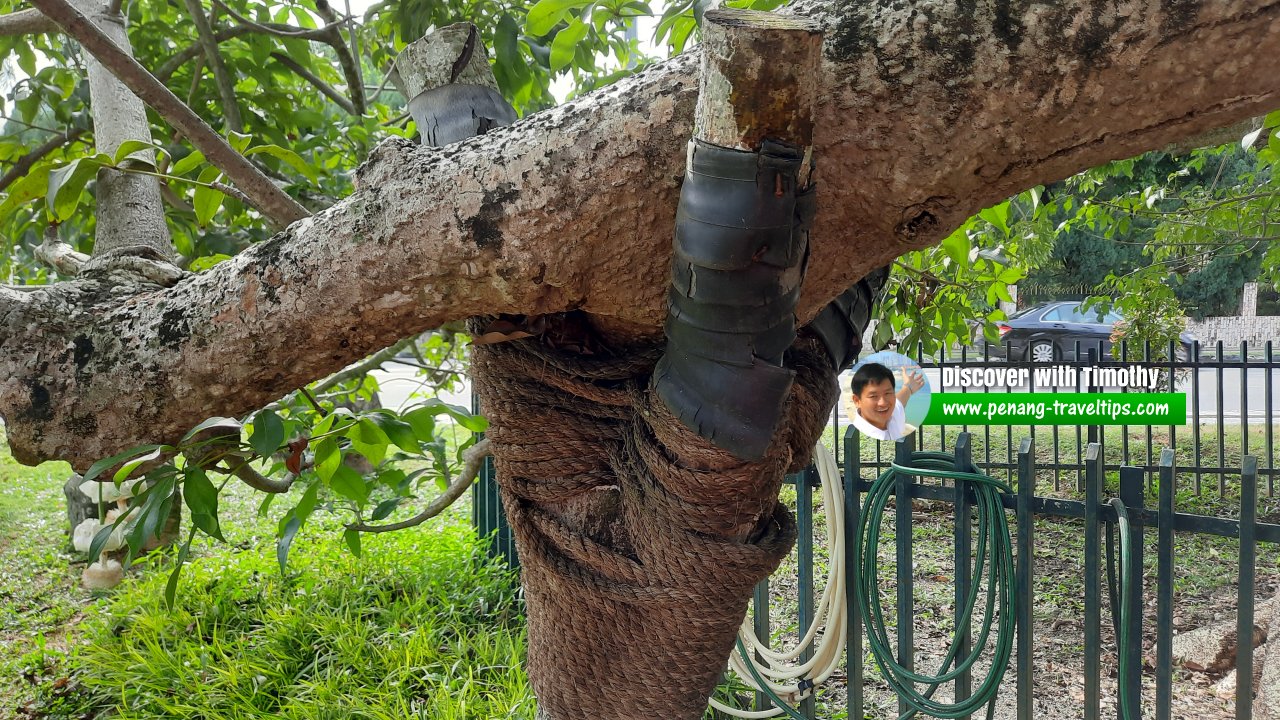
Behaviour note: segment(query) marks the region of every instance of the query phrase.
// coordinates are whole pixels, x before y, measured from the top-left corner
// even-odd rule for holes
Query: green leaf
[[[134,153],[151,150],[153,151],[158,147],[153,143],[148,141],[138,140],[127,140],[118,147],[112,160],[113,164],[119,165],[127,158]],[[151,166],[151,163],[141,158],[133,159]]]
[[[356,471],[345,465],[340,465],[337,469],[329,483],[331,488],[339,495],[354,501],[359,506],[363,506],[368,500],[369,489],[363,477]]]
[[[247,156],[264,153],[276,158],[287,164],[312,182],[318,181],[319,174],[315,167],[308,163],[294,151],[275,145],[261,145],[251,148],[243,154]]]
[[[140,454],[149,453],[163,446],[153,444],[134,447],[107,458],[99,460],[92,464],[88,470],[83,476],[83,480],[93,480],[107,470],[130,458],[134,457]]]
[[[967,232],[961,229],[950,235],[942,241],[941,248],[946,255],[950,258],[953,263],[959,266],[967,263],[971,249],[971,244]]]
[[[242,428],[241,422],[233,418],[221,417],[213,417],[203,421],[186,433],[180,443],[184,443],[203,431],[215,428],[222,430],[229,434],[232,432],[239,433]]]
[[[140,465],[157,460],[168,450],[173,449],[169,446],[160,445],[149,452],[135,458],[123,464],[114,474],[113,479],[117,484],[128,478]]]
[[[206,167],[199,176],[198,181],[206,184],[197,186],[194,193],[193,205],[198,226],[206,227],[222,204],[225,198],[224,194],[220,191],[208,186],[222,177],[222,173],[215,167]]]
[[[550,59],[551,71],[557,72],[571,63],[573,59],[579,43],[585,38],[588,32],[588,26],[579,19],[574,19],[568,26],[557,33],[552,42]]]
[[[269,456],[279,448],[285,439],[285,430],[283,421],[276,413],[270,410],[264,410],[256,415],[252,424],[252,433],[249,438],[249,444],[258,454],[264,457]]]
[[[53,163],[40,163],[31,168],[25,175],[10,186],[9,191],[4,200],[0,205],[0,219],[7,218],[14,210],[30,201],[44,197],[47,193],[50,175],[54,168]]]
[[[566,13],[572,9],[586,7],[594,0],[539,0],[528,12],[525,23],[526,32],[532,35],[539,36],[546,35],[561,21]]]
[[[406,452],[413,453],[419,453],[418,436],[414,427],[410,424],[384,412],[371,414],[370,418],[395,445]]]
[[[201,151],[194,151],[189,154],[174,164],[169,170],[169,174],[177,176],[181,176],[201,165],[205,163],[205,158]]]
[[[227,135],[227,141],[237,152],[244,153],[252,140],[252,136],[234,131],[229,131]]]
[[[231,255],[220,254],[220,253],[197,258],[190,263],[188,269],[194,272],[200,272],[211,268],[227,260],[231,259]]]
[[[982,210],[979,214],[980,217],[1001,230],[1006,237],[1010,234],[1008,223],[1010,211],[1010,203],[1007,201],[993,207]]]
[[[344,541],[354,556],[361,557],[361,537],[358,531],[351,529],[344,530]]]
[[[183,493],[186,504],[191,511],[193,525],[209,536],[225,542],[220,530],[218,515],[218,491],[201,467],[187,467],[185,473]]]
[[[324,482],[329,482],[342,462],[342,455],[333,437],[327,437],[316,444],[314,452],[314,467],[317,474]]]
[[[189,554],[190,546],[195,534],[194,526],[189,533],[187,539],[179,549],[175,562],[175,566],[167,581],[164,596],[166,609],[172,612],[174,608],[177,587],[182,570]]]
[[[59,223],[64,222],[72,217],[79,204],[82,193],[89,179],[95,176],[101,166],[96,158],[87,157],[77,159],[49,173],[46,200],[46,207],[52,220]]]
[[[427,407],[421,407],[402,415],[403,419],[410,425],[418,441],[429,442],[435,438],[435,416],[439,412]]]
[[[398,507],[405,498],[399,497],[395,497],[381,502],[377,505],[371,515],[371,521],[380,521],[390,516]]]
[[[381,463],[385,456],[390,440],[385,432],[380,429],[378,425],[368,418],[362,418],[347,430],[346,435],[351,441],[352,448],[370,460],[375,466]]]
[[[288,554],[292,543],[303,523],[297,516],[295,510],[289,510],[277,540],[277,559],[282,574],[286,574]]]

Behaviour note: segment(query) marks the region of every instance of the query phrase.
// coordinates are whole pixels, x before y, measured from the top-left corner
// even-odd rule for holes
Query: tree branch
[[[334,49],[345,77],[352,106],[355,111],[351,114],[362,115],[365,110],[365,100],[363,84],[359,64],[351,48],[346,45],[339,29],[342,22],[326,0],[316,0],[316,10],[326,22],[326,42]],[[352,32],[353,42],[355,36],[354,29]]]
[[[250,198],[256,208],[279,225],[284,226],[310,215],[303,207],[276,186],[206,124],[187,106],[144,68],[103,35],[91,21],[65,0],[31,0],[33,4],[56,22],[75,38],[134,93],[190,139],[209,161],[221,169],[234,184]]]
[[[36,9],[28,9],[0,15],[0,36],[11,36],[47,33],[60,31],[58,25]]]
[[[287,25],[275,23],[259,23],[239,13],[219,0],[212,0],[214,6],[225,12],[243,26],[258,32],[283,37],[298,38],[325,42],[329,41],[328,32],[346,22],[344,19],[316,29],[298,28]]]
[[[288,492],[297,476],[292,475],[282,478],[270,478],[261,474],[250,465],[248,461],[245,461],[230,469],[230,474],[243,482],[249,487],[262,492],[274,494],[280,494]]]
[[[159,66],[153,75],[162,83],[167,84],[172,75],[183,65],[200,55],[205,49],[200,41],[179,51]],[[215,42],[219,44],[226,41],[254,31],[251,27],[240,25],[217,29],[213,35]]]
[[[649,67],[607,88],[470,140],[432,149],[394,138],[379,145],[355,176],[356,191],[342,202],[204,272],[183,277],[171,288],[129,283],[108,289],[83,278],[27,293],[0,289],[0,409],[15,456],[27,464],[60,457],[83,470],[95,460],[146,442],[175,440],[209,415],[241,416],[407,336],[468,316],[497,313],[538,314],[580,310],[633,338],[660,336],[665,311],[673,220],[697,95],[696,58],[685,56]],[[800,0],[794,8],[828,27],[814,141],[821,195],[811,235],[811,258],[797,314],[802,324],[861,275],[909,250],[935,244],[966,218],[1022,189],[1280,107],[1280,32],[1280,1],[1219,0],[1172,19],[1161,0],[1100,0],[1064,0],[1049,7],[1037,4],[1000,19],[991,5]]]
[[[206,62],[212,71],[219,94],[224,115],[224,128],[239,132],[243,131],[243,125],[234,88],[235,83],[218,49],[218,42],[206,17],[200,0],[184,0],[189,14],[196,28],[199,44],[204,50]]]
[[[90,256],[75,250],[71,245],[58,241],[51,225],[41,245],[35,251],[36,258],[62,275],[68,277],[78,275]]]
[[[483,460],[490,455],[490,442],[487,438],[481,440],[464,452],[464,466],[458,478],[450,481],[448,487],[422,511],[411,518],[399,522],[382,525],[368,525],[361,522],[346,524],[347,529],[370,533],[379,533],[400,530],[420,525],[430,519],[437,516],[455,502],[475,480],[483,464]]]
[[[350,100],[324,81],[288,56],[278,52],[272,52],[271,57],[318,89],[323,94],[348,113],[354,115],[360,114]]]
[[[80,139],[85,133],[84,129],[75,128],[56,135],[19,158],[0,178],[0,192],[4,191],[14,182],[25,175],[36,163],[55,150]]]

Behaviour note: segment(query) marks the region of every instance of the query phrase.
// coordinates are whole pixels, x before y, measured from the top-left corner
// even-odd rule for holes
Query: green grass
[[[260,496],[234,484],[224,491],[221,509],[228,545],[197,542],[172,612],[161,604],[168,560],[160,556],[143,563],[115,593],[95,598],[78,587],[82,560],[65,551],[61,486],[68,470],[63,463],[25,469],[0,452],[0,718],[85,718],[446,718],[533,717],[534,700],[521,666],[525,640],[522,609],[508,576],[484,560],[469,524],[469,506],[465,499],[446,516],[413,531],[365,538],[363,560],[351,556],[342,545],[337,517],[320,511],[294,541],[288,577],[281,576],[273,551],[277,518],[298,499],[282,498],[261,518],[256,512]],[[1079,521],[1044,519],[1037,521],[1036,625],[1080,616],[1081,530]],[[914,523],[919,634],[950,632],[950,532],[948,508],[924,505]],[[1231,539],[1179,534],[1176,589],[1180,613],[1192,627],[1223,609],[1208,600],[1228,589],[1235,576],[1236,553]],[[794,553],[772,581],[775,642],[793,642],[797,596]],[[1179,510],[1231,516],[1238,512],[1238,475],[1219,499],[1215,477],[1197,497],[1190,480],[1180,477]],[[843,718],[844,686],[840,674],[819,693],[819,717]],[[820,591],[827,565],[824,516],[815,510],[815,592]],[[1263,545],[1259,558],[1260,582],[1277,581],[1265,569],[1280,566],[1277,550]],[[1228,461],[1241,455],[1240,429],[1225,428],[1223,454]],[[991,455],[1003,459],[1008,444],[1003,429],[992,429]],[[1052,457],[1049,432],[1038,430],[1037,457]],[[1053,473],[1037,476],[1038,494],[1055,494]],[[877,676],[867,660],[868,701],[874,705]],[[1108,453],[1119,452],[1120,428],[1107,429]],[[886,560],[891,561],[894,526],[889,519],[884,533]],[[1130,428],[1132,448],[1145,441],[1145,430]],[[1280,510],[1274,499],[1263,499],[1260,515]],[[786,486],[782,501],[794,508],[795,486]],[[1061,433],[1064,456],[1074,441],[1074,431]],[[1184,455],[1191,432],[1178,432],[1179,453]],[[1074,496],[1073,482],[1063,479],[1060,495]],[[975,452],[984,454],[987,438],[977,433]],[[1261,446],[1261,430],[1253,427],[1250,443]],[[1147,553],[1148,573],[1154,578],[1154,553]]]
[[[275,560],[273,529],[279,514],[293,503],[280,501],[265,518],[256,515],[258,496],[233,484],[223,494],[223,518],[229,544],[197,543],[182,577],[174,610],[166,609],[162,600],[170,559],[159,554],[143,560],[116,591],[96,599],[77,585],[82,562],[65,553],[61,490],[66,465],[17,468],[0,452],[0,564],[0,717],[43,718],[360,719],[534,717],[535,703],[522,667],[526,647],[522,606],[511,575],[486,559],[471,527],[466,504],[414,530],[364,538],[362,558],[356,558],[343,546],[337,518],[319,512],[294,541],[288,575],[283,577]]]

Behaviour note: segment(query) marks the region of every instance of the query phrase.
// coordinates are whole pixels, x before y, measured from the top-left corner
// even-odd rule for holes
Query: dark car
[[[1006,321],[998,324],[1000,343],[990,347],[991,355],[1015,361],[1052,362],[1058,360],[1076,360],[1077,348],[1081,359],[1087,358],[1089,349],[1097,349],[1101,358],[1106,359],[1110,356],[1112,344],[1110,340],[1114,327],[1122,318],[1116,311],[1102,312],[1095,308],[1084,310],[1078,301],[1063,301],[1042,304],[1017,312]],[[1190,355],[1193,339],[1188,333],[1181,333],[1178,359],[1186,359]],[[1131,359],[1138,359],[1144,349],[1140,347],[1130,349]]]

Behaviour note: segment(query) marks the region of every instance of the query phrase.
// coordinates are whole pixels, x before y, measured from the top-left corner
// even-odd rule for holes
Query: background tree
[[[130,153],[89,154],[77,141],[88,131],[80,52],[24,9],[6,27],[45,36],[8,40],[28,76],[10,123],[41,124],[54,145],[8,188],[14,279],[45,281],[50,272],[30,269],[51,220],[61,241],[41,252],[70,282],[0,287],[0,404],[14,455],[27,463],[60,456],[82,471],[126,475],[183,447],[269,493],[301,481],[307,488],[280,526],[282,562],[292,534],[327,497],[358,523],[389,519],[424,482],[446,478],[462,458],[446,456],[433,419],[445,413],[480,430],[471,414],[436,402],[403,415],[346,413],[306,396],[255,415],[244,438],[237,423],[208,416],[243,416],[402,338],[476,315],[538,316],[581,310],[594,334],[618,342],[654,342],[661,331],[674,205],[695,103],[697,64],[690,55],[646,66],[624,33],[624,16],[652,10],[640,3],[542,2],[525,11],[481,2],[431,7],[489,20],[481,34],[492,41],[499,84],[521,112],[547,106],[546,80],[555,69],[573,75],[583,90],[616,75],[610,87],[475,140],[436,150],[393,138],[373,147],[379,134],[398,135],[399,103],[381,105],[389,62],[425,14],[406,5],[377,7],[359,24],[327,6],[129,4],[130,38],[145,66],[225,131],[233,147],[318,213],[270,236],[270,225],[290,222],[233,178],[241,158],[194,153],[171,108],[149,117],[154,145],[129,146]],[[1043,256],[1048,247],[1015,232],[1017,221],[1045,216],[1040,189],[1003,203],[1013,193],[1059,180],[1084,168],[1262,113],[1279,104],[1273,8],[1242,2],[1084,6],[911,7],[805,1],[792,8],[828,29],[815,136],[822,193],[799,319],[803,322],[869,270],[913,250],[935,249],[902,260],[891,306],[900,318],[918,311],[927,322],[897,328],[943,341],[964,332],[1023,274],[1005,260],[1015,247]],[[161,177],[178,264],[134,251],[104,263],[82,264],[102,196],[92,177],[103,168]],[[180,484],[185,487],[195,529],[216,536],[216,488],[198,462],[151,471],[158,490],[138,496],[142,518],[157,517]],[[664,41],[683,47],[703,7],[692,3],[667,6],[658,25]],[[433,456],[432,471],[416,477],[384,462],[398,451]],[[340,460],[354,451],[370,461],[370,472],[347,471]],[[285,455],[278,474],[248,461],[278,451]],[[42,146],[13,143],[9,157],[28,158]],[[609,66],[595,60],[600,48],[611,49]],[[151,148],[155,163],[128,156]],[[532,321],[507,331],[537,332]],[[314,415],[288,409],[304,402]]]

